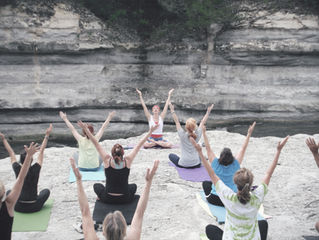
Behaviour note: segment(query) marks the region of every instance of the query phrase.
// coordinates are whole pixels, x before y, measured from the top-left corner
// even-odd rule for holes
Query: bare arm
[[[152,180],[155,174],[159,164],[159,160],[155,160],[154,163],[152,170],[148,169],[147,168],[146,178],[145,176],[146,181],[146,185],[144,189],[143,193],[140,199],[139,200],[136,210],[134,214],[132,222],[131,227],[127,235],[127,240],[136,240],[140,239],[142,230],[142,226],[143,218],[147,205],[148,199],[149,199],[150,189],[152,184]]]
[[[16,181],[9,195],[7,196],[6,201],[8,209],[9,215],[12,216],[14,215],[14,207],[20,195],[23,184],[28,171],[31,164],[32,158],[35,152],[39,150],[38,146],[32,142],[29,147],[25,146],[25,150],[27,154],[24,162],[21,169]]]
[[[68,119],[66,114],[61,111],[59,113],[61,118],[62,118],[68,127],[71,131],[75,139],[78,141],[80,140],[81,136],[77,131],[72,124]]]
[[[269,185],[270,180],[273,173],[277,165],[282,148],[283,148],[288,140],[289,136],[287,136],[283,141],[278,143],[277,150],[275,157],[273,161],[269,167],[264,177],[263,182],[264,183],[267,185]]]
[[[150,128],[148,132],[139,142],[133,149],[126,157],[126,159],[128,162],[128,167],[130,167],[135,157],[148,138],[149,138],[152,132],[159,127],[159,125],[155,125]]]
[[[245,152],[247,148],[249,141],[250,138],[256,124],[256,122],[253,123],[253,124],[249,126],[249,127],[245,141],[240,151],[236,156],[237,161],[238,159],[239,164],[241,164],[243,160]]]
[[[216,157],[216,156],[212,150],[210,145],[209,142],[206,132],[206,128],[204,124],[202,127],[202,129],[204,140],[205,145],[208,156],[208,159],[211,164],[213,161]]]
[[[174,89],[171,89],[168,94],[168,98],[167,99],[163,110],[161,114],[160,115],[163,121],[165,120],[163,119],[165,119],[168,108],[168,106],[170,102],[171,94],[173,93]]]
[[[206,113],[200,123],[199,128],[202,128],[203,126],[204,124],[205,126],[210,113],[214,106],[214,104],[211,104],[207,109]]]
[[[312,153],[314,157],[314,159],[319,169],[319,155],[318,151],[319,147],[319,142],[317,145],[314,139],[312,138],[308,138],[306,141],[306,143]]]
[[[174,121],[176,126],[177,132],[180,128],[181,130],[181,126],[178,118],[174,110],[174,104],[173,106],[170,102],[169,104],[170,110]]]
[[[106,127],[107,127],[109,123],[115,114],[115,111],[113,111],[110,113],[109,114],[107,118],[99,130],[95,136],[95,137],[97,140],[98,141],[100,140],[103,135],[104,132]]]
[[[111,156],[106,152],[97,140],[92,134],[89,129],[88,129],[86,124],[81,121],[78,121],[78,125],[84,130],[86,134],[92,142],[96,148],[100,155],[103,160],[105,168],[107,168],[109,163],[108,159],[109,160]]]
[[[45,136],[41,145],[38,158],[38,163],[41,167],[42,166],[44,157],[44,151],[47,145],[48,140],[53,127],[51,123],[49,127],[46,131]]]
[[[149,122],[149,120],[151,115],[150,114],[147,108],[143,99],[141,91],[136,88],[136,90],[139,95],[142,106],[146,117]]]
[[[76,177],[78,195],[78,199],[82,216],[82,226],[84,235],[84,239],[98,239],[94,228],[94,224],[90,211],[87,197],[82,184],[81,177],[82,177],[78,169],[75,164],[75,160],[71,157],[70,160],[71,166]]]
[[[8,142],[5,137],[3,133],[0,132],[0,136],[6,149],[8,152],[11,160],[11,164],[14,164],[12,163],[17,162],[15,154],[13,150]]]
[[[202,162],[208,173],[214,185],[218,182],[219,178],[215,173],[213,169],[208,162],[204,156],[202,152],[202,149],[200,145],[191,137],[189,138],[191,142],[194,146],[197,151],[198,152]]]

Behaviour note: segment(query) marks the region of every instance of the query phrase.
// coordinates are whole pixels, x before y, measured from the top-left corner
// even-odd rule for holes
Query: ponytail
[[[112,151],[112,156],[116,164],[118,164],[122,161],[123,161],[124,150],[122,146],[119,144],[115,144],[113,147],[111,153]]]
[[[191,137],[195,139],[196,141],[197,135],[195,134],[195,130],[197,126],[196,121],[195,119],[191,118],[189,118],[186,122],[186,123],[185,127],[188,133],[189,137]]]
[[[250,191],[253,181],[253,175],[251,171],[245,168],[241,168],[235,173],[234,178],[234,182],[237,186],[238,191],[237,194],[238,200],[241,202],[239,203],[245,204],[249,202],[251,198]]]

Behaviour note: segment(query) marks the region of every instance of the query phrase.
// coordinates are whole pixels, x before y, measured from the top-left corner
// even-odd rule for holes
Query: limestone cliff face
[[[200,119],[209,103],[215,103],[214,120],[209,121],[210,126],[227,122],[257,119],[261,121],[297,121],[306,118],[317,121],[319,108],[319,33],[318,16],[287,14],[281,12],[251,11],[243,12],[245,17],[239,25],[230,30],[220,32],[220,26],[212,25],[207,41],[202,42],[186,39],[178,44],[152,44],[145,46],[139,37],[134,31],[127,29],[123,31],[115,26],[107,25],[85,9],[79,11],[66,4],[56,4],[52,12],[52,16],[43,17],[36,14],[29,14],[18,8],[0,7],[0,129],[13,136],[30,135],[36,134],[49,122],[56,122],[56,133],[64,135],[68,133],[57,114],[60,109],[66,110],[71,120],[83,119],[95,122],[97,126],[104,120],[110,110],[118,110],[110,131],[113,137],[133,135],[148,130],[135,88],[141,89],[145,100],[148,105],[159,103],[163,106],[170,88],[175,88],[172,100],[182,121],[191,116]],[[169,115],[166,122],[173,123]]]

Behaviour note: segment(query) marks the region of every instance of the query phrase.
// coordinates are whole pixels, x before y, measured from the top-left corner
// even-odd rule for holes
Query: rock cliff
[[[210,119],[207,125],[210,127],[253,120],[275,122],[289,121],[300,122],[306,118],[310,121],[318,122],[319,100],[319,25],[317,16],[278,12],[243,7],[240,14],[244,16],[239,23],[228,30],[223,30],[219,25],[212,25],[206,40],[198,41],[186,38],[180,43],[151,43],[145,44],[134,30],[121,28],[106,23],[84,8],[75,8],[66,2],[52,5],[48,14],[31,13],[26,10],[26,6],[13,7],[9,6],[0,7],[0,129],[14,138],[39,134],[50,121],[56,124],[55,133],[61,137],[70,136],[58,115],[59,110],[65,110],[73,122],[79,119],[90,121],[97,126],[106,118],[108,112],[114,109],[118,112],[109,131],[109,136],[114,138],[131,136],[148,130],[135,88],[141,89],[147,105],[158,103],[163,107],[169,88],[175,88],[172,100],[182,121],[193,115],[199,121],[209,103],[215,103],[214,120]],[[168,115],[167,120],[167,129],[173,129],[172,120]]]

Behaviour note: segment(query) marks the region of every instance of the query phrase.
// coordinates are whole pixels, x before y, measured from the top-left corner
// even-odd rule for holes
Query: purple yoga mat
[[[175,167],[180,177],[181,178],[187,181],[197,182],[210,181],[212,181],[211,180],[205,168],[205,167],[202,166],[198,168],[189,169],[177,167],[176,165],[171,162],[169,162],[169,165]]]

